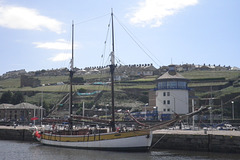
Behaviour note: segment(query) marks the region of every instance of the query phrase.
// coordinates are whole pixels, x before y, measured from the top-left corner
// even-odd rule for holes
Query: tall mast
[[[72,89],[72,85],[73,73],[74,73],[73,69],[73,65],[74,57],[73,59],[74,55],[74,22],[72,22],[72,58],[70,64],[71,62],[70,66],[71,64],[70,68],[70,72],[69,76],[70,80],[70,84],[69,99],[69,117],[70,115],[69,120],[69,129],[72,130],[72,108],[73,102]]]
[[[115,113],[114,98],[114,78],[115,62],[114,47],[114,33],[113,18],[113,8],[111,12],[112,26],[112,45],[111,60],[110,70],[111,76],[111,86],[112,102],[112,119],[111,123],[112,131],[114,132],[116,130],[115,127]]]

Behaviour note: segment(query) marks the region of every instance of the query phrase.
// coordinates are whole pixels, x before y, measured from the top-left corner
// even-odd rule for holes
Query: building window
[[[163,104],[166,104],[166,101],[164,99]]]
[[[187,83],[183,81],[178,81],[178,88],[185,89],[187,88]]]
[[[163,96],[166,96],[166,92],[163,92]]]
[[[167,83],[167,88],[169,89],[173,89],[177,88],[177,81],[170,81],[168,82]]]
[[[167,96],[170,96],[170,92],[167,92]]]
[[[167,100],[167,104],[170,104],[170,100]]]
[[[166,110],[164,107],[163,111],[165,112]]]
[[[167,82],[165,81],[161,82],[159,82],[158,85],[158,89],[163,89],[167,88]]]
[[[168,107],[167,111],[169,112],[170,110]]]

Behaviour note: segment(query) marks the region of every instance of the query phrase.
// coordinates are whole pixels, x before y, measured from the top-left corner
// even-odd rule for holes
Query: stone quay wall
[[[153,138],[152,147],[155,149],[168,149],[185,150],[200,151],[215,152],[236,153],[240,153],[240,131],[209,131],[204,133],[204,131],[156,131],[154,134]]]
[[[0,140],[12,140],[29,141],[36,141],[32,134],[32,133],[33,132],[28,129],[23,128],[3,127],[5,128],[0,127]]]

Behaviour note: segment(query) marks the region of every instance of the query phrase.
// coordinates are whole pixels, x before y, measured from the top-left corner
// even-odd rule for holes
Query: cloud
[[[72,55],[70,54],[72,53],[60,53],[55,56],[48,59],[55,62],[70,60]]]
[[[40,30],[47,29],[53,32],[55,32],[59,34],[63,32],[64,32],[62,28],[62,23],[54,19],[41,15],[40,14],[37,10],[28,8],[15,6],[3,5],[1,3],[0,10],[0,26],[13,29],[17,29],[34,30]]]
[[[149,25],[152,27],[159,27],[164,22],[162,22],[165,17],[170,16],[175,14],[180,10],[188,6],[192,6],[197,4],[198,2],[198,0],[145,0],[141,2],[140,2],[137,8],[134,9],[134,12],[129,14],[128,16],[131,16],[130,21],[133,24],[139,25],[143,27]]]
[[[71,43],[66,41],[67,40],[61,39],[59,39],[54,42],[33,42],[34,45],[36,45],[36,48],[50,49],[55,50],[63,50],[67,51],[72,50],[72,46]],[[60,53],[58,54],[53,57],[48,58],[48,60],[50,60],[54,62],[56,62],[70,60],[72,55],[71,53]],[[75,50],[78,46],[76,43],[74,46]]]
[[[50,49],[61,50],[71,50],[72,48],[71,44],[63,39],[59,39],[55,42],[34,42],[32,43],[36,45],[36,48]],[[77,47],[76,43],[75,46],[76,47]]]

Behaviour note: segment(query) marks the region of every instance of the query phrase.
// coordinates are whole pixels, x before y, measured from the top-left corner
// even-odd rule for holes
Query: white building
[[[180,114],[184,114],[189,113],[189,109],[188,100],[189,99],[187,83],[188,83],[188,80],[178,73],[177,74],[176,69],[174,65],[169,65],[169,71],[164,74],[158,78],[157,82],[157,86],[155,94],[156,98],[156,106],[160,117],[158,117],[164,119],[168,119],[172,116],[171,115],[175,113]]]

